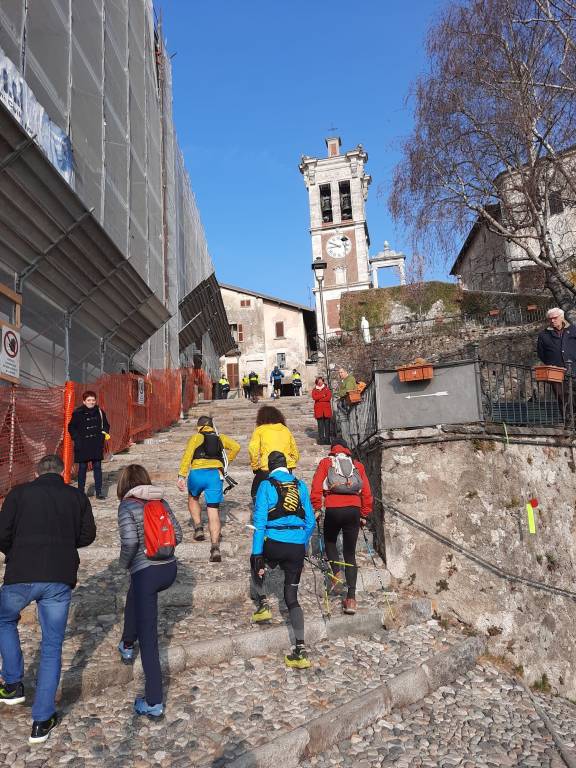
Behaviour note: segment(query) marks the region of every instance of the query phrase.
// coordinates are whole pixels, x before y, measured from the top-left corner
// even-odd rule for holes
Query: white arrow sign
[[[405,398],[408,399],[413,399],[426,397],[441,396],[448,396],[448,392],[443,391],[443,392],[432,393],[428,394],[410,395],[406,395]]]

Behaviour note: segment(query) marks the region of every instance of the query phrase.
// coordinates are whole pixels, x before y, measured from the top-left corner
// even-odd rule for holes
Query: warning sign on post
[[[145,405],[145,378],[138,378],[138,400],[137,398],[138,405]]]
[[[7,326],[2,326],[2,344],[0,352],[0,378],[5,378],[11,381],[15,380],[19,381],[20,355],[20,332]]]

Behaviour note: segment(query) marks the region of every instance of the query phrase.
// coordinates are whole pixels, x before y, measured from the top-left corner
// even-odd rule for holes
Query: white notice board
[[[3,325],[0,354],[0,378],[16,383],[19,383],[20,359],[21,342],[19,331],[7,325]]]

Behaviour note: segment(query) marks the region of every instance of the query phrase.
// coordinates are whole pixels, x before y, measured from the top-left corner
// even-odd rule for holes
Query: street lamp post
[[[319,297],[321,313],[322,329],[326,373],[328,388],[331,389],[330,374],[326,328],[325,314],[323,298],[323,289],[324,273],[327,267],[327,262],[320,257],[317,257],[312,264],[312,269],[315,275],[319,290]]]

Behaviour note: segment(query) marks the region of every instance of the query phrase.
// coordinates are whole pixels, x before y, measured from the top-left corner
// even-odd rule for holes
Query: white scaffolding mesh
[[[174,316],[133,359],[141,368],[179,365],[178,327],[178,302],[214,271],[198,209],[174,131],[172,112],[172,80],[170,62],[155,26],[152,0],[0,0],[0,47],[15,65],[50,118],[71,137],[74,156],[74,188],[116,244]],[[73,327],[73,344],[82,343],[76,358],[89,360],[89,370],[100,363],[98,340]],[[41,375],[31,361],[30,375],[44,376],[49,383],[61,383],[60,365],[46,361],[50,345],[60,346],[60,334],[55,332],[52,340],[48,334],[42,357],[45,370]],[[27,321],[32,323],[31,336],[39,332],[44,313],[40,297],[31,296]],[[204,345],[206,368],[217,367],[217,354],[209,341]],[[107,351],[106,364],[117,368],[126,364]]]

